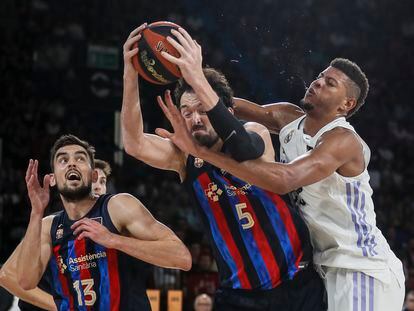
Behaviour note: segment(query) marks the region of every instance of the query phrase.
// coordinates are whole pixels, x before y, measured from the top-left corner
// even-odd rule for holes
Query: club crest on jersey
[[[204,160],[200,158],[196,158],[198,157],[194,158],[194,166],[197,168],[201,168],[203,166],[204,162]]]
[[[292,138],[294,131],[295,130],[291,130],[287,135],[284,140],[285,145],[286,144],[289,143]]]
[[[208,184],[208,188],[205,191],[205,195],[209,198],[207,199],[214,201],[212,202],[216,202],[218,201],[220,196],[223,192],[223,190],[218,187],[214,182]]]
[[[64,233],[64,229],[62,228],[63,224],[60,224],[57,229],[56,232],[56,240],[60,239],[62,238]]]

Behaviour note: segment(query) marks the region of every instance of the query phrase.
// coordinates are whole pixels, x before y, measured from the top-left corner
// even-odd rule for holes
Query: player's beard
[[[199,144],[208,148],[210,148],[218,141],[219,137],[217,135],[207,134],[209,135],[195,134],[194,137]]]
[[[308,112],[314,109],[314,108],[313,104],[310,103],[305,101],[303,98],[300,102],[301,104],[301,105],[305,111],[306,112]]]
[[[83,183],[82,184],[82,185],[77,188],[72,189],[67,186],[68,185],[63,185],[63,187],[58,187],[58,191],[63,197],[66,201],[71,202],[77,202],[88,197],[91,193],[92,189],[92,182],[87,185]]]

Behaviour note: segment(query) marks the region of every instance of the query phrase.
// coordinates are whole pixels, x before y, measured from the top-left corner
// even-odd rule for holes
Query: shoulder
[[[142,202],[138,199],[132,195],[128,193],[120,193],[114,195],[109,199],[108,204],[108,208],[125,209],[131,206],[143,206]]]
[[[359,138],[357,134],[353,131],[349,129],[341,127],[337,127],[322,134],[316,143],[315,148],[322,149],[328,149],[330,150],[339,157],[348,157],[351,155],[355,155],[355,151],[361,151],[362,154],[363,147]]]
[[[336,127],[326,132],[321,135],[317,142],[317,145],[323,142],[330,141],[334,141],[338,144],[342,145],[343,144],[352,144],[356,143],[360,144],[359,139],[356,133],[350,129],[342,127]]]
[[[54,214],[47,216],[42,219],[42,226],[47,226],[51,227],[52,224],[54,219],[59,215],[60,215],[60,213],[58,214]]]
[[[263,125],[259,123],[255,122],[246,122],[244,125],[245,129],[249,131],[255,132],[259,134],[265,132],[269,132],[269,130]]]
[[[130,220],[140,215],[146,211],[145,207],[141,201],[132,195],[128,193],[121,193],[114,195],[109,199],[108,204],[108,212],[114,224],[118,223],[119,221],[124,222]]]

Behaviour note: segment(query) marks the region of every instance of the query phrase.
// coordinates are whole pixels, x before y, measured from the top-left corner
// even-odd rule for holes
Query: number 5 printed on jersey
[[[248,212],[247,211],[243,212],[243,209],[247,208],[247,207],[246,203],[240,203],[235,205],[239,219],[244,230],[248,229],[254,226],[254,221],[252,215]],[[243,223],[244,218],[246,221]]]

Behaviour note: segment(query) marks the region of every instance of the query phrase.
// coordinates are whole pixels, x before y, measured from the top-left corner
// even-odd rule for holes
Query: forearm
[[[204,109],[208,111],[215,107],[219,101],[219,97],[208,82],[204,76],[200,79],[200,80],[193,84],[192,87],[195,93],[202,104]]]
[[[247,121],[250,121],[260,123],[266,126],[269,121],[268,114],[266,114],[266,110],[261,106],[257,104],[247,100],[240,98],[233,97],[234,104],[233,107],[235,115],[240,119]]]
[[[228,109],[220,99],[214,108],[207,112],[208,117],[213,127],[218,135],[223,141],[225,144],[226,150],[231,154],[232,158],[238,161],[242,161],[259,158],[263,155],[265,148],[264,142],[261,136],[254,132],[248,132],[244,126]]]
[[[22,242],[20,251],[17,258],[17,276],[18,284],[24,289],[33,289],[38,283],[43,272],[41,261],[41,242],[42,220],[42,214],[32,212],[26,234]]]
[[[129,75],[129,76],[124,77],[123,102],[122,105],[121,114],[122,136],[124,145],[126,150],[136,146],[144,135],[143,130],[143,122],[142,115],[139,98],[138,80],[138,76],[134,75],[134,76]]]
[[[264,162],[260,160],[251,160],[242,162],[238,162],[225,155],[222,153],[217,153],[212,151],[207,148],[201,147],[197,156],[216,166],[221,168],[233,175],[245,181],[278,194],[284,194],[290,191],[288,184],[289,173],[284,164],[272,162]]]
[[[25,290],[21,288],[17,282],[16,276],[11,276],[7,274],[0,277],[2,278],[1,285],[3,287],[12,294],[17,297],[31,304],[43,309],[48,310],[56,310],[56,306],[52,296],[39,288],[37,288],[30,290]]]
[[[57,310],[57,308],[52,295],[51,295],[39,288],[35,288],[35,289],[27,291],[22,290],[22,292],[13,293],[13,294],[26,302],[46,310]]]
[[[36,288],[32,290],[25,290],[20,287],[17,280],[17,257],[21,249],[21,244],[20,244],[6,262],[0,271],[0,285],[14,295],[25,301],[43,309],[50,310],[57,310],[52,296],[39,288]]]
[[[191,256],[188,250],[182,242],[176,239],[151,241],[137,239],[114,234],[112,238],[110,247],[121,251],[133,257],[154,265],[166,268],[180,269],[188,271],[191,267]]]

